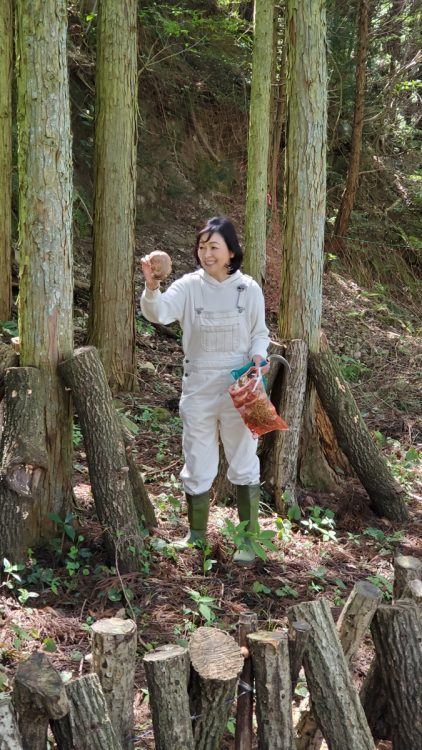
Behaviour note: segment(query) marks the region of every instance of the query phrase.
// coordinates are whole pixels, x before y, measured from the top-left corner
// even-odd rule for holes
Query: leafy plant
[[[196,618],[202,619],[207,627],[208,626],[216,622],[217,616],[215,610],[219,608],[214,598],[191,589],[188,589],[189,595],[195,604],[197,609],[183,608],[183,614],[192,614]]]
[[[346,381],[354,383],[359,382],[365,373],[369,372],[369,368],[359,361],[347,355],[341,355],[336,358],[338,358],[341,372]]]
[[[321,535],[323,542],[332,541],[336,541],[335,522],[334,513],[329,509],[324,509],[316,505],[308,509],[309,514],[308,518],[302,519],[301,518],[300,525],[305,534]]]
[[[371,582],[375,586],[381,590],[383,597],[387,601],[391,601],[393,597],[393,585],[391,581],[390,581],[380,574],[376,574],[367,577],[367,580]]]
[[[235,525],[231,520],[227,519],[222,529],[223,535],[238,549],[247,549],[251,546],[255,554],[262,560],[267,560],[266,550],[275,551],[276,548],[272,541],[276,533],[271,530],[260,530],[256,532],[247,531],[248,521],[243,521]]]

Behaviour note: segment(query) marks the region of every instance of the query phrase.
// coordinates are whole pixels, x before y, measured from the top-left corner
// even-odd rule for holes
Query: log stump
[[[0,700],[0,750],[23,750],[22,742],[16,718],[12,701],[10,698],[4,698]]]
[[[396,600],[401,598],[408,582],[422,579],[422,560],[419,559],[412,556],[399,555],[394,558],[394,575],[393,598]]]
[[[322,334],[320,353],[309,352],[308,362],[311,375],[323,406],[331,421],[340,447],[347,457],[367,492],[374,512],[393,521],[403,521],[408,519],[408,511],[404,498],[404,492],[392,475],[370,434],[363,419],[348,385],[344,378],[328,345],[326,337]]]
[[[49,722],[59,750],[122,750],[113,728],[100,682],[96,674],[90,674],[66,684],[66,693],[71,711],[61,719]]]
[[[311,627],[306,621],[295,621],[290,624],[288,636],[289,652],[290,676],[293,694],[296,687],[300,671],[302,666],[303,658],[306,648]]]
[[[304,668],[312,706],[319,726],[331,750],[343,750],[351,748],[355,750],[375,750],[375,746],[361,705],[350,675],[335,625],[327,602],[322,600],[294,605],[288,610],[289,620],[304,619],[312,628],[304,658]]]
[[[219,630],[208,627],[200,627],[193,634],[190,641],[189,648],[192,669],[189,689],[190,703],[190,708],[193,720],[193,730],[196,750],[215,750],[220,747],[221,740],[225,731],[232,704],[236,696],[236,684],[243,667],[243,657],[240,649],[233,638]]]
[[[23,750],[45,750],[47,746],[47,732],[50,719],[60,719],[69,712],[69,705],[64,684],[59,673],[53,666],[45,654],[38,652],[30,657],[17,668],[13,692],[13,700],[17,715]]]
[[[289,649],[287,631],[259,631],[248,636],[248,640],[254,669],[256,692],[256,706],[258,747],[267,750],[291,750],[293,745],[292,696],[289,659]]]
[[[133,498],[122,431],[119,419],[113,405],[112,395],[105,372],[97,351],[94,347],[83,347],[74,351],[74,356],[58,365],[58,371],[66,386],[71,389],[74,403],[78,414],[85,445],[93,495],[99,520],[104,529],[107,550],[113,562],[117,556],[117,563],[123,572],[135,572],[139,569],[140,554],[143,544],[139,531],[138,519]]]
[[[187,648],[176,645],[167,645],[156,649],[145,655],[143,661],[149,690],[155,745],[156,750],[195,750],[189,703],[188,687],[190,670],[190,662]]]
[[[98,675],[108,708],[112,725],[123,750],[133,750],[133,715],[134,681],[137,641],[137,631],[135,623],[131,620],[125,620],[115,617],[100,620],[92,625],[92,671]]]
[[[252,661],[248,651],[248,656],[245,656],[243,668],[241,673],[238,688],[238,698],[236,712],[235,745],[235,750],[251,750],[252,746],[253,732],[253,684],[254,680],[253,676]],[[257,630],[257,625],[258,619],[256,613],[243,613],[239,619],[238,642],[241,649],[247,649],[248,645],[247,636]]]
[[[422,747],[422,693],[421,686],[422,664],[422,623],[419,611],[415,602],[403,599],[391,605],[383,605],[378,608],[372,623],[371,629],[377,656],[377,661],[387,699],[387,703],[391,720],[391,736],[394,750],[415,750]]]
[[[6,344],[0,343],[0,401],[2,400],[5,394],[5,375],[7,370],[12,367],[18,367],[19,357],[15,350],[11,346]]]

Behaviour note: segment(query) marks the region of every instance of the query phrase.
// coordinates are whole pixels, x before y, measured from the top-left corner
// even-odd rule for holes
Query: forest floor
[[[173,325],[167,333],[137,318],[139,392],[119,395],[114,402],[135,436],[136,457],[148,491],[155,506],[159,524],[152,537],[146,539],[141,573],[121,576],[106,559],[94,507],[82,439],[77,424],[74,433],[75,452],[74,473],[75,506],[69,521],[77,535],[63,527],[51,548],[29,553],[27,567],[5,576],[0,605],[1,689],[8,691],[17,664],[37,648],[46,651],[57,668],[69,679],[90,671],[90,625],[99,618],[120,615],[136,619],[139,635],[139,659],[136,674],[136,747],[152,749],[154,745],[142,659],[144,652],[166,642],[187,642],[190,634],[203,623],[235,634],[240,613],[251,610],[257,613],[260,627],[272,629],[285,626],[288,606],[320,596],[328,600],[336,617],[353,586],[359,579],[368,579],[380,588],[387,602],[392,594],[392,558],[397,552],[421,557],[422,505],[422,408],[421,403],[422,351],[421,324],[413,307],[392,301],[381,288],[363,289],[342,273],[340,268],[329,268],[325,274],[323,327],[366,421],[395,476],[402,483],[408,497],[410,521],[398,525],[372,514],[366,494],[356,479],[339,477],[338,490],[334,494],[301,493],[301,518],[278,520],[264,496],[261,515],[262,528],[275,530],[274,549],[251,569],[238,569],[232,562],[233,543],[224,531],[226,520],[237,521],[232,503],[212,505],[206,554],[195,549],[179,554],[166,542],[186,533],[187,522],[178,475],[181,468],[181,427],[178,409],[182,356],[179,331]],[[197,217],[191,214],[169,228],[147,228],[138,255],[154,249],[165,249],[173,257],[174,277],[194,268],[190,253]],[[373,652],[369,636],[352,663],[353,676],[359,684],[367,670]],[[82,291],[76,295],[76,343],[83,343],[88,303]],[[89,273],[88,250],[81,242],[77,258],[77,272],[83,280]],[[269,320],[272,338],[278,338],[275,320]],[[234,747],[229,728],[223,747]],[[298,705],[305,687],[299,683]],[[141,289],[141,277],[137,274],[137,289]]]

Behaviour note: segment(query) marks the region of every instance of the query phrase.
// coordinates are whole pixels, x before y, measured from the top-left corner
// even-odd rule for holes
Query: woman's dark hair
[[[228,265],[228,274],[231,275],[237,271],[240,267],[243,259],[243,251],[240,245],[234,226],[230,220],[222,216],[215,216],[208,220],[204,228],[198,232],[194,249],[194,257],[200,266],[198,251],[201,238],[207,234],[206,241],[214,233],[220,234],[225,241],[230,252],[234,254]]]

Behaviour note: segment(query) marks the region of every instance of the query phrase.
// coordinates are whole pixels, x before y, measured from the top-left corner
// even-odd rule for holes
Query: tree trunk
[[[403,598],[412,599],[416,604],[422,617],[422,580],[410,580],[407,584],[403,593]]]
[[[416,603],[409,600],[402,600],[392,604],[379,607],[373,621],[371,629],[383,684],[386,690],[389,712],[391,716],[391,727],[393,750],[408,750],[422,747],[422,701],[421,680],[422,658],[422,622]]]
[[[193,730],[196,750],[215,750],[220,747],[221,740],[225,731],[231,707],[231,700],[235,700],[235,690],[237,681],[243,667],[243,656],[234,639],[217,629],[206,627],[200,627],[193,634],[190,641],[189,648],[192,669],[189,690],[191,715],[193,715]]]
[[[47,746],[47,732],[50,719],[60,719],[68,713],[69,707],[64,684],[59,673],[52,665],[45,654],[36,652],[18,667],[14,683],[13,700],[17,715],[22,741],[23,750],[45,750]]]
[[[38,369],[13,367],[7,370],[5,381],[6,388],[3,432],[0,441],[0,554],[15,562],[24,559],[28,547],[33,547],[38,541],[41,535],[40,526],[46,523],[46,518],[40,510],[43,506],[43,494],[40,490],[48,465],[47,449],[44,429],[45,395],[42,375]]]
[[[320,353],[309,353],[309,368],[323,406],[331,421],[340,446],[352,465],[369,496],[372,509],[379,515],[395,521],[407,520],[408,512],[403,497],[403,491],[395,480],[378,450],[366,426],[347,383],[344,379],[323,335]]]
[[[134,685],[137,639],[137,631],[135,623],[131,620],[125,620],[115,617],[96,621],[92,626],[92,671],[98,675],[107,705],[112,726],[123,750],[131,750],[133,746],[133,713]]]
[[[244,263],[246,271],[262,286],[265,276],[266,248],[267,172],[269,145],[269,126],[272,58],[273,50],[272,40],[273,30],[274,0],[256,0],[254,17],[255,27],[254,38],[248,144],[247,192],[245,216],[245,256]]]
[[[3,398],[5,393],[5,375],[8,368],[15,367],[18,365],[19,359],[18,355],[12,347],[8,345],[0,343],[0,402]]]
[[[129,471],[121,426],[112,401],[112,395],[97,351],[92,347],[83,347],[76,350],[73,357],[62,363],[58,368],[60,375],[67,386],[71,390],[80,422],[85,444],[93,494],[99,519],[105,531],[105,539],[109,555],[112,560],[116,557],[123,572],[138,571],[139,552],[143,545],[138,528],[138,520],[129,479]]]
[[[289,645],[286,631],[259,631],[248,636],[248,641],[251,653],[255,677],[256,693],[256,707],[258,747],[264,750],[291,750],[293,744],[292,697],[289,658]]]
[[[113,390],[133,390],[136,372],[135,355],[134,279],[135,239],[136,149],[137,63],[137,0],[103,0],[99,5],[97,25],[96,107],[94,173],[94,245],[91,287],[91,307],[88,328],[88,341],[97,347],[111,386]]]
[[[304,619],[312,628],[309,637],[307,650],[304,659],[304,668],[312,705],[319,726],[331,750],[344,750],[349,747],[355,750],[375,750],[370,731],[361,705],[352,681],[347,664],[329,607],[326,601],[320,600],[312,602],[295,605],[289,609],[289,620]]]
[[[249,654],[245,659],[238,686],[238,698],[236,712],[235,750],[252,750],[253,730],[253,677],[252,662]],[[238,638],[239,646],[244,649],[248,648],[247,636],[256,631],[258,619],[256,613],[246,613],[239,616],[239,631]]]
[[[354,205],[358,182],[364,118],[364,108],[366,77],[366,63],[368,48],[368,8],[369,0],[360,0],[359,4],[357,52],[356,57],[356,86],[350,158],[346,184],[341,200],[334,228],[334,235],[338,238],[344,237],[347,233]]]
[[[3,698],[0,702],[0,750],[23,750],[21,738],[15,715],[13,704],[11,698]]]
[[[12,0],[3,0],[0,4],[0,193],[1,197],[0,204],[0,320],[9,320],[11,316],[12,293],[11,280],[12,245],[11,222],[11,185],[12,163],[12,61],[13,39],[13,11]]]
[[[67,58],[67,6],[65,0],[16,0],[18,165],[19,177],[19,245],[20,267],[19,306],[20,366],[38,368],[41,372],[45,394],[43,420],[45,426],[48,466],[40,484],[40,502],[38,507],[40,543],[54,535],[54,525],[46,521],[49,511],[62,516],[72,499],[72,414],[70,400],[57,375],[57,364],[72,353],[73,346],[72,313],[73,306],[72,253],[72,163]]]
[[[279,320],[280,337],[285,340],[303,339],[311,351],[318,351],[321,321],[326,165],[326,103],[327,93],[325,4],[323,0],[305,0],[300,3],[290,0],[287,4],[286,25],[287,71],[287,109],[284,230],[281,270],[281,298]],[[315,421],[315,393],[312,386],[308,386],[305,395],[299,466],[299,474],[302,484],[319,489],[334,490],[335,479],[327,464],[320,448]]]
[[[399,555],[394,558],[394,579],[393,596],[395,600],[399,599],[402,597],[407,584],[411,581],[416,580],[422,580],[422,560],[411,556]]]
[[[340,641],[346,661],[350,662],[357,651],[369,627],[382,596],[381,592],[368,581],[361,581],[356,583],[343,608],[337,623],[337,629]],[[297,750],[319,750],[323,739],[312,711],[303,711],[297,726],[297,732],[299,736]]]
[[[190,715],[188,689],[190,666],[188,650],[176,645],[166,645],[146,654],[143,661],[149,692],[156,750],[194,750],[195,746]]]
[[[59,750],[122,750],[122,746],[118,740],[112,725],[100,682],[96,674],[90,674],[66,684],[66,693],[70,707],[70,712],[61,719],[49,722]]]

